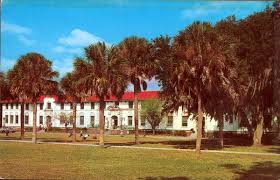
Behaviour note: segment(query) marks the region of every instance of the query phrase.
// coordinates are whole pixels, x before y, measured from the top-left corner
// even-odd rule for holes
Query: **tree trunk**
[[[134,116],[135,132],[135,144],[139,144],[139,138],[138,123],[138,90],[135,84],[134,86]]]
[[[2,103],[0,103],[0,129],[2,127],[2,123],[3,119],[2,116],[3,116],[2,113],[3,115],[2,110],[3,112],[2,107]]]
[[[100,146],[104,146],[104,128],[105,124],[104,113],[105,104],[104,99],[100,99],[99,112],[99,144]]]
[[[152,128],[153,134],[154,136],[155,134],[155,128]]]
[[[277,116],[278,128],[278,137],[280,140],[280,116]]]
[[[77,107],[77,103],[75,102],[73,102],[73,131],[72,142],[76,142],[76,119]]]
[[[255,130],[253,140],[253,144],[254,146],[258,146],[262,144],[261,143],[263,132],[263,128],[264,120],[263,113],[262,113],[257,117],[259,117],[259,121],[257,122],[257,126]]]
[[[203,114],[201,104],[202,104],[201,99],[201,95],[202,94],[198,93],[198,113],[197,128],[197,132],[196,147],[196,152],[199,153],[200,153],[201,146],[202,134],[202,128]]]
[[[21,140],[25,139],[24,138],[24,103],[21,103],[20,118],[21,132]]]
[[[37,140],[37,123],[36,121],[37,117],[36,119],[37,113],[37,105],[35,101],[33,104],[33,128],[32,139],[32,143],[36,144]]]
[[[220,148],[223,148],[224,144],[223,132],[224,126],[224,119],[221,117],[220,116],[218,123],[219,121],[219,140]]]

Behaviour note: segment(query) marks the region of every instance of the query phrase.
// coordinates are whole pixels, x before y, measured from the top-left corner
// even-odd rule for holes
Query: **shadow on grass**
[[[267,150],[267,152],[272,153],[280,154],[280,146],[277,147],[269,148],[269,150]]]
[[[148,136],[146,140],[144,136],[140,141],[141,145],[147,145],[145,146],[151,145],[151,147],[166,147],[178,149],[195,149],[196,144],[195,140],[184,139],[176,140],[155,139],[151,140]],[[224,148],[233,148],[237,146],[238,147],[247,147],[251,146],[251,140],[250,138],[242,137],[235,137],[231,138],[225,138],[224,141]],[[133,140],[129,139],[128,139],[124,136],[122,140],[122,137],[117,140],[106,140],[107,138],[105,137],[105,144],[108,146],[134,146],[135,144]],[[202,144],[201,149],[204,150],[219,150],[221,149],[219,145],[219,139],[202,139]],[[38,137],[38,141],[45,142],[71,143],[72,141],[72,137],[65,138],[65,137],[61,138],[55,137],[56,136],[52,137],[48,137],[44,138]],[[96,139],[89,138],[85,141],[84,141],[80,138],[77,135],[77,143],[98,144],[98,140]],[[266,148],[265,152],[274,153],[280,154],[280,145],[279,147],[275,146],[276,147]],[[19,137],[11,136],[2,136],[0,139],[7,140],[20,140],[20,138]],[[31,137],[27,137],[23,140],[31,140]]]
[[[254,165],[247,170],[241,170],[239,165],[237,164],[225,164],[222,166],[233,171],[234,174],[236,175],[234,179],[245,180],[256,180],[260,179],[271,180],[278,180],[280,177],[280,163],[278,163],[270,161],[265,161],[267,162],[255,162]]]
[[[196,144],[196,140],[189,140],[185,139],[187,140],[169,140],[149,141],[140,141],[140,144],[145,145],[145,144],[160,145],[168,145],[174,148],[179,149],[195,149]],[[224,142],[224,147],[226,148],[230,148],[236,146],[250,146],[251,144],[251,142],[249,138],[248,139],[242,138],[232,138],[230,139],[225,139]],[[202,139],[202,145],[201,149],[213,150],[217,150],[221,149],[219,145],[219,143],[218,139]],[[129,146],[134,145],[134,142],[118,142],[110,143],[110,142],[105,144],[110,145],[125,146]]]
[[[170,177],[172,178],[166,177],[145,177],[143,178],[138,178],[141,180],[189,180],[189,178],[185,177]]]

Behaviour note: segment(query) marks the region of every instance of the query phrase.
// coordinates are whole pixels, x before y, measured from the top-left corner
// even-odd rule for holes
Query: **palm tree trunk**
[[[105,104],[104,99],[100,99],[99,112],[99,134],[100,132],[99,137],[99,144],[100,146],[104,146],[104,124],[105,126],[104,112]]]
[[[138,90],[135,84],[134,86],[134,116],[135,132],[135,144],[139,144],[139,138],[138,123]]]
[[[73,102],[73,131],[72,142],[76,142],[76,119],[77,107],[77,103],[75,102]]]
[[[201,104],[202,104],[201,99],[201,95],[199,92],[197,97],[198,99],[198,113],[197,128],[197,132],[196,147],[196,152],[199,153],[200,153],[201,146],[202,134],[202,126],[203,116]]]
[[[278,137],[280,140],[280,116],[277,116],[278,128]]]
[[[2,115],[3,117],[2,113],[3,115],[2,110],[2,103],[0,103],[0,129],[2,126]]]
[[[34,145],[37,141],[37,126],[36,123],[37,125],[36,121],[37,117],[36,119],[37,113],[37,105],[35,101],[33,104],[33,128],[32,139],[32,143],[34,143]]]
[[[257,126],[254,133],[253,141],[253,145],[256,146],[260,146],[261,144],[262,137],[263,133],[263,129],[264,121],[263,113],[260,113],[258,117],[259,117],[259,119],[257,123]]]
[[[219,117],[219,122],[218,120],[219,124],[219,140],[220,148],[223,148],[224,144],[223,132],[224,126],[224,119],[221,117]]]
[[[21,103],[20,107],[21,106],[20,118],[21,132],[21,140],[25,139],[24,138],[24,103]]]

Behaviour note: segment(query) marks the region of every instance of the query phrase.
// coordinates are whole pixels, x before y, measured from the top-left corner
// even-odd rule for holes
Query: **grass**
[[[0,177],[7,178],[30,178],[53,179],[148,179],[180,179],[184,180],[189,179],[275,179],[280,178],[280,158],[277,156],[259,156],[230,154],[208,153],[203,153],[199,156],[192,152],[148,150],[92,147],[61,145],[39,144],[8,142],[0,142]]]
[[[145,136],[147,137],[140,136],[140,140],[141,144],[137,146],[150,147],[165,148],[188,149],[195,149],[195,140],[189,140],[184,137],[157,136]],[[280,154],[280,145],[266,145],[258,147],[253,147],[249,145],[249,141],[247,139],[235,138],[230,139],[224,139],[225,147],[221,150],[227,151],[253,152],[268,153],[276,153]],[[134,146],[134,135],[126,135],[122,137],[118,135],[112,136],[105,136],[105,143],[108,145],[118,145],[120,146],[125,145],[130,146]],[[48,142],[48,141],[57,142],[72,142],[72,138],[68,137],[68,133],[38,133],[38,137],[39,141],[43,141]],[[203,139],[202,144],[202,149],[216,150],[220,150],[219,145],[217,140],[213,139]],[[4,134],[0,134],[0,139],[11,139],[15,140],[19,139],[20,135],[19,133],[11,133],[8,137]],[[78,144],[79,143],[94,144],[98,144],[98,140],[90,138],[88,140],[84,141],[77,135]],[[25,135],[25,140],[31,140],[32,134],[28,131]]]

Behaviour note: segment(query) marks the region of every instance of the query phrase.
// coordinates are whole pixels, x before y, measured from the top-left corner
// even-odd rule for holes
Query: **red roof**
[[[146,91],[142,92],[139,92],[138,96],[138,100],[156,99],[158,98],[158,95],[159,91]],[[134,99],[134,92],[125,92],[121,99],[123,101],[133,101]],[[63,102],[68,100],[63,99],[59,99],[58,96],[42,96],[38,99],[38,103],[43,103],[44,99],[48,97],[50,97],[54,98],[56,102]],[[97,97],[95,96],[90,96],[92,97],[85,98],[84,101],[89,102],[97,102],[99,101]],[[13,103],[20,102],[14,99],[8,99],[6,100],[0,101],[3,103]],[[117,98],[114,96],[110,96],[110,98],[104,100],[107,101],[117,101]],[[29,103],[31,103],[31,101],[26,101]],[[66,99],[70,99],[72,98],[68,98]]]
[[[158,92],[160,91],[146,91],[142,92],[139,92],[138,96],[138,100],[156,99],[158,98]],[[121,100],[126,101],[133,101],[134,99],[134,92],[125,92],[121,99]],[[90,97],[85,99],[85,101],[93,102],[95,101],[99,101],[97,97],[96,96],[92,96]],[[117,101],[117,98],[114,96],[110,96],[110,98],[109,99],[105,99],[105,101]]]

